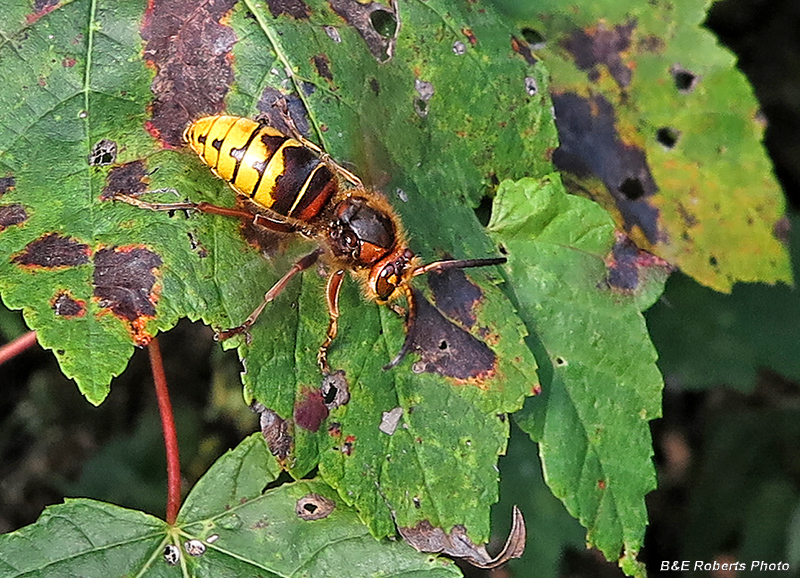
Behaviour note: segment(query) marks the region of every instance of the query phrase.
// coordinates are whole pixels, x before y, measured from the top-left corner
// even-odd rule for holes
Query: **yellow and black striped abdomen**
[[[336,190],[338,185],[334,174],[312,151],[296,140],[285,135],[273,128],[247,118],[218,115],[199,119],[187,127],[183,137],[189,145],[212,170],[218,176],[229,183],[236,192],[251,199],[258,205],[281,215],[307,222],[317,216]]]

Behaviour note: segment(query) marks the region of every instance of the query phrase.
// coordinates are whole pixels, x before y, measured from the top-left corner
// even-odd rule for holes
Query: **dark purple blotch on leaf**
[[[294,420],[296,425],[310,431],[314,432],[318,431],[322,423],[328,416],[329,412],[322,395],[320,389],[316,389],[304,388],[301,393],[301,398],[296,402],[294,410]]]
[[[463,270],[457,269],[450,269],[439,272],[432,272],[428,274],[428,283],[433,293],[435,304],[445,315],[456,320],[466,327],[471,328],[475,323],[476,319],[473,309],[480,301],[483,296],[481,289],[469,280]],[[445,260],[452,257],[444,256]]]
[[[112,168],[109,172],[106,178],[106,185],[101,194],[101,199],[109,199],[118,194],[123,194],[133,196],[143,193],[147,190],[147,174],[144,162],[140,160],[137,160]]]
[[[116,316],[132,321],[144,316],[151,317],[155,315],[155,295],[153,290],[156,279],[155,270],[163,264],[160,256],[144,248],[136,247],[100,249],[95,255],[94,260],[95,269],[93,278],[94,295],[99,301],[100,306],[109,308]]]
[[[57,316],[66,317],[80,317],[84,315],[86,310],[85,306],[85,302],[76,300],[66,292],[60,292],[52,302],[52,308]]]
[[[647,201],[659,191],[649,168],[644,150],[623,142],[616,128],[616,115],[613,105],[602,96],[584,97],[574,93],[553,94],[553,97],[560,145],[553,155],[553,161],[558,169],[575,175],[580,178],[597,178],[602,181],[613,198],[623,218],[626,230],[630,231],[637,225],[653,245],[662,240],[658,225],[659,210]]]
[[[13,204],[0,206],[0,232],[10,226],[18,225],[26,221],[28,217],[27,211],[23,205],[16,203]]]
[[[410,337],[413,351],[422,357],[413,367],[414,371],[434,373],[447,377],[463,380],[478,379],[488,377],[495,369],[496,355],[486,344],[442,315],[437,308],[430,304],[420,292],[412,288],[417,306],[415,322]]]
[[[54,232],[45,235],[28,244],[24,250],[13,257],[12,261],[18,265],[38,267],[47,269],[82,265],[89,263],[90,246]]]

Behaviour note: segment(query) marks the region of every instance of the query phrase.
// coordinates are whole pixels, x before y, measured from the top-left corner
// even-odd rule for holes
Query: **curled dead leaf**
[[[467,536],[466,527],[457,524],[448,535],[440,528],[435,528],[426,520],[422,521],[412,528],[399,528],[399,532],[407,542],[419,551],[429,553],[441,553],[452,557],[461,558],[480,568],[492,569],[500,566],[511,559],[521,557],[524,552],[526,540],[526,529],[524,519],[519,509],[514,505],[512,515],[513,519],[512,528],[502,551],[494,557],[490,556],[483,545],[477,546]]]

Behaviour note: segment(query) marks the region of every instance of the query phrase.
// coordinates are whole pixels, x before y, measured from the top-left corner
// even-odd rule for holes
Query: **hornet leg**
[[[338,324],[339,310],[338,301],[341,285],[344,278],[345,270],[336,270],[329,276],[326,288],[326,297],[329,315],[329,323],[327,331],[326,339],[320,347],[318,353],[318,363],[322,371],[325,375],[330,374],[330,368],[327,359],[328,349],[338,333]]]
[[[323,250],[319,248],[303,257],[295,263],[289,271],[270,288],[264,296],[262,303],[250,314],[243,324],[233,328],[218,332],[214,338],[218,341],[224,340],[236,335],[245,333],[248,343],[250,339],[248,331],[250,327],[254,324],[266,305],[275,299],[285,288],[292,277],[312,266],[317,260]]]
[[[110,198],[141,208],[159,212],[196,211],[230,217],[252,222],[254,225],[263,227],[272,231],[284,233],[296,230],[292,225],[271,217],[257,213],[253,213],[244,209],[223,207],[204,202],[195,203],[190,201],[170,203],[156,203],[144,201],[135,196],[119,193]]]

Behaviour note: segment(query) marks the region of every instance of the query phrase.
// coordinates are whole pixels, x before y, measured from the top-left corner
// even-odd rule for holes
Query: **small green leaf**
[[[302,481],[263,492],[264,487],[274,476],[263,465],[270,462],[263,438],[258,432],[219,459],[192,491],[180,513],[178,525],[174,527],[143,513],[85,499],[75,499],[47,509],[36,523],[0,537],[0,575],[9,578],[25,576],[218,576],[222,575],[307,576],[408,576],[431,577],[460,576],[452,563],[417,552],[402,542],[379,542],[372,537],[352,509],[338,501],[330,514],[323,519],[311,521],[301,519],[296,511],[299,499],[314,494],[337,501],[336,493],[319,481]],[[178,546],[178,564],[170,567],[164,557],[166,545]],[[194,546],[194,556],[186,552]]]
[[[0,537],[0,575],[9,578],[27,576],[46,577],[75,576],[102,576],[134,574],[138,569],[152,565],[167,535],[167,524],[144,513],[86,499],[68,499],[65,503],[47,508],[36,523]]]
[[[508,254],[507,272],[522,316],[544,354],[536,357],[550,361],[543,369],[543,395],[529,401],[517,416],[519,425],[539,443],[546,481],[553,491],[588,530],[588,542],[613,560],[625,553],[624,567],[634,572],[631,559],[641,547],[647,519],[644,496],[656,486],[648,421],[660,416],[662,380],[655,365],[656,356],[639,309],[640,299],[609,284],[608,258],[615,244],[611,219],[600,207],[585,199],[566,195],[557,176],[553,175],[539,182],[532,179],[501,183],[489,229]],[[640,283],[662,285],[666,273],[639,276]],[[644,260],[635,273],[661,268]]]
[[[226,453],[197,483],[187,497],[180,510],[177,523],[186,524],[210,517],[261,495],[265,487],[276,479],[280,472],[275,462],[266,455],[263,439],[259,434],[254,434],[238,446],[235,451]]]

